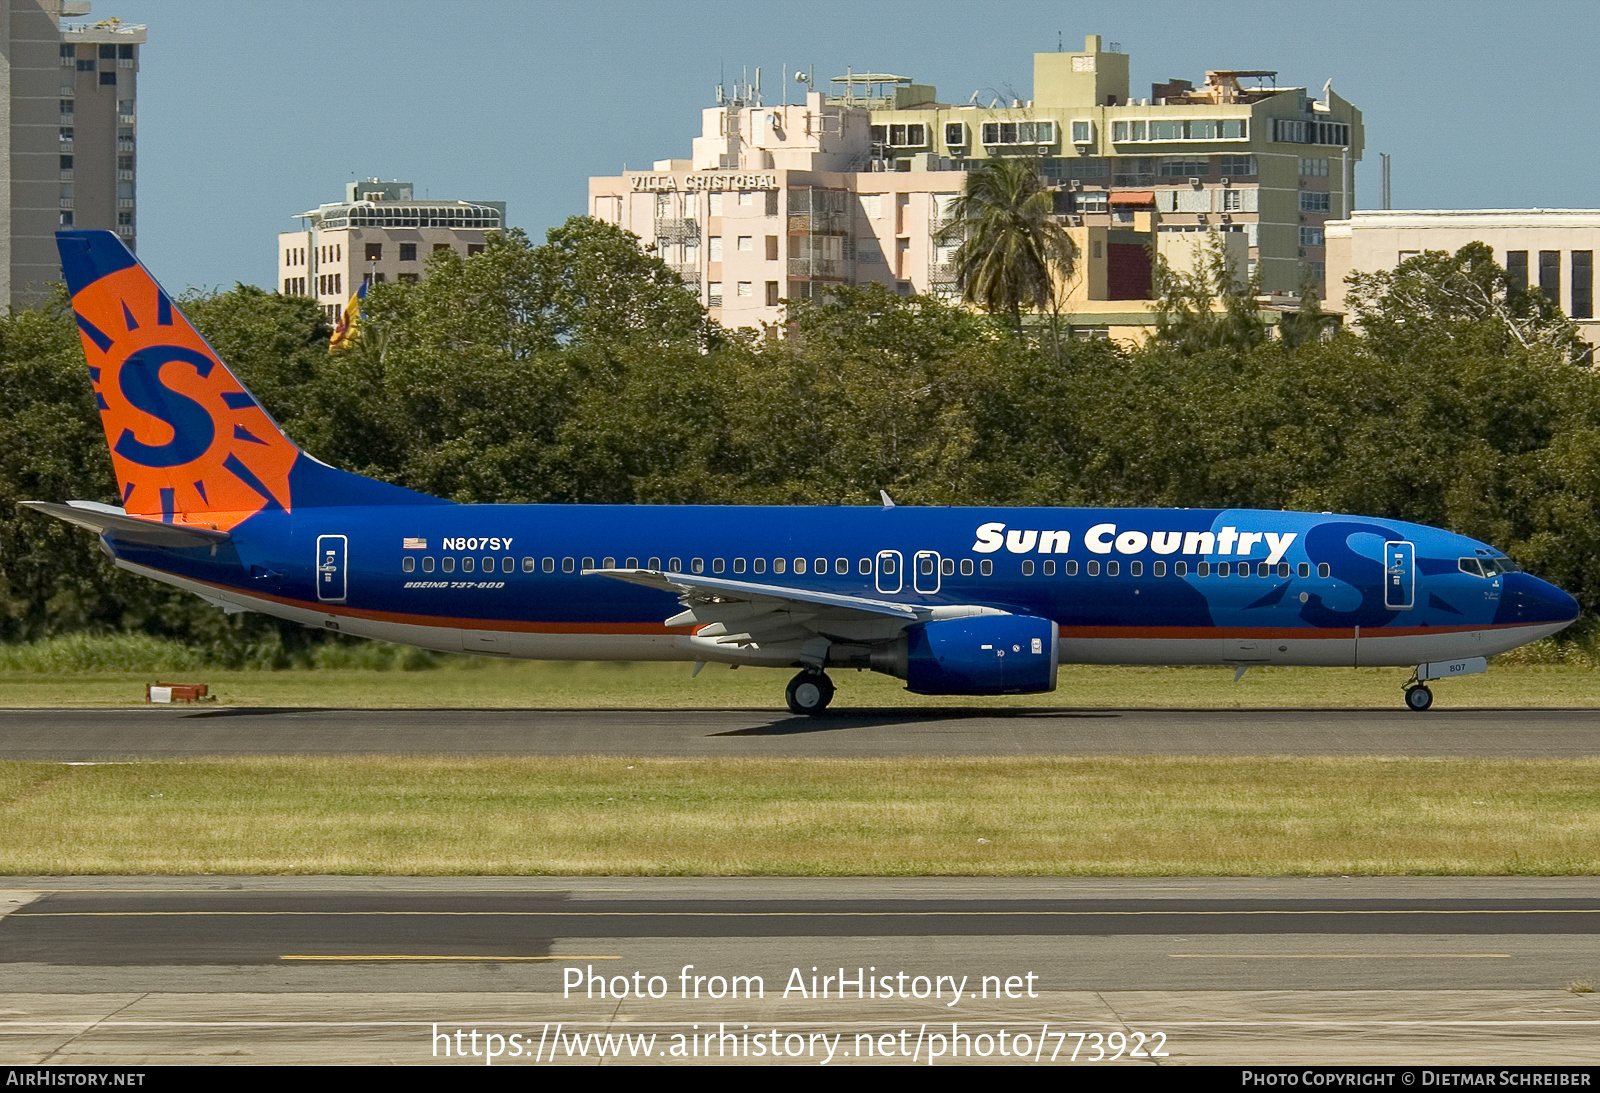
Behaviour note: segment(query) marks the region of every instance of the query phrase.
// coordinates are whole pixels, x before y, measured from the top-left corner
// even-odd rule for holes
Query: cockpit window
[[[1486,578],[1508,573],[1521,571],[1521,567],[1508,557],[1495,558],[1491,557],[1463,557],[1458,559],[1458,567],[1462,572]]]

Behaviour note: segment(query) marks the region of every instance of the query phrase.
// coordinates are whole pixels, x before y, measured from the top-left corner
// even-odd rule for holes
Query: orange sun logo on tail
[[[138,263],[109,272],[78,290],[72,300],[125,511],[173,523],[190,523],[227,531],[264,508],[291,509],[289,474],[299,452]]]

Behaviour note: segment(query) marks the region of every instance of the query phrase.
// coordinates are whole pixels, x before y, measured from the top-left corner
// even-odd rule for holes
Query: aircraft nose
[[[1580,610],[1577,601],[1566,592],[1549,583],[1524,572],[1514,572],[1502,575],[1502,593],[1495,619],[1496,623],[1569,623],[1576,619]]]

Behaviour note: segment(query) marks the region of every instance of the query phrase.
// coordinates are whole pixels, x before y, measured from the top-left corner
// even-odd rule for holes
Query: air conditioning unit
[[[1078,179],[1074,179],[1070,181],[1070,188],[1075,191],[1078,191],[1082,189],[1082,181]]]
[[[1081,215],[1073,214],[1068,216],[1069,225],[1077,227],[1083,226],[1083,218]]]
[[[1192,187],[1199,187],[1201,184],[1201,179],[1197,177],[1191,177],[1187,180]]]
[[[1224,187],[1229,187],[1231,184],[1231,179],[1226,177],[1220,178],[1220,185]]]
[[[1220,214],[1220,221],[1224,223],[1231,223],[1231,215],[1226,213]]]

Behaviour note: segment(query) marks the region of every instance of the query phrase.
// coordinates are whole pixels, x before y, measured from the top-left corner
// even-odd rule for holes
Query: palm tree
[[[952,222],[941,237],[947,241],[962,240],[954,258],[963,299],[993,314],[1009,314],[1014,330],[1020,333],[1023,308],[1055,312],[1060,287],[1073,274],[1075,249],[1068,233],[1053,217],[1053,197],[1033,162],[1019,158],[996,158],[969,172],[965,190],[951,205]]]

